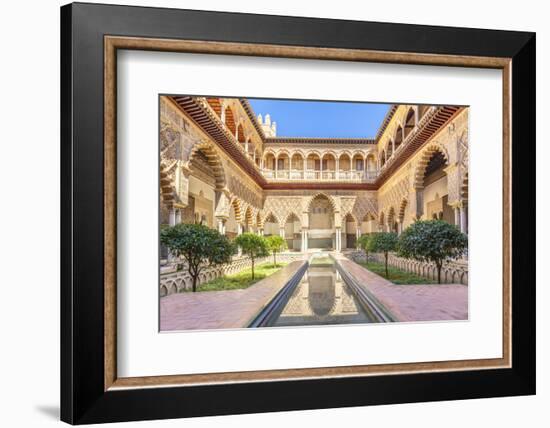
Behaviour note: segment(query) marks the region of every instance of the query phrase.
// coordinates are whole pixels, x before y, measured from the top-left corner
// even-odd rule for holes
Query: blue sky
[[[256,115],[261,114],[264,118],[266,114],[270,114],[271,120],[277,122],[277,137],[308,137],[331,138],[374,138],[390,106],[386,104],[339,102],[262,99],[248,99]]]

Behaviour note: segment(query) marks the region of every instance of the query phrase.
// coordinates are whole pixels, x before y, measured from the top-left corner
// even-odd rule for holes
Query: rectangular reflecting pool
[[[313,263],[308,268],[304,275],[272,326],[291,326],[368,323],[373,322],[348,285],[343,281],[334,264],[317,265]]]

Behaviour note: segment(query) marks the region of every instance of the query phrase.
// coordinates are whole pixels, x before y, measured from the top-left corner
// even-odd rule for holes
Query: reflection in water
[[[274,326],[322,325],[331,324],[366,323],[371,322],[355,297],[333,266],[310,266],[299,284],[282,311]]]

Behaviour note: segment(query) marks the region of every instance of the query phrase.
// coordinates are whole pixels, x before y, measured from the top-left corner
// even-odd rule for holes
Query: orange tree
[[[461,232],[457,227],[442,220],[431,220],[425,221],[419,220],[414,223],[405,230],[400,236],[398,247],[398,254],[403,257],[415,259],[421,261],[432,262],[436,265],[437,271],[438,283],[441,284],[441,271],[443,262],[449,259],[453,259],[462,256],[467,248],[468,240],[467,235]]]
[[[388,270],[388,256],[389,252],[395,251],[397,247],[398,238],[396,233],[390,232],[380,232],[372,234],[370,240],[369,238],[368,244],[370,251],[379,253],[383,253],[385,258],[385,275],[387,279],[389,277]]]
[[[254,266],[255,268],[255,260],[258,258],[265,257],[269,255],[267,243],[265,238],[261,236],[257,235],[253,233],[244,233],[234,238],[234,244],[241,248],[242,252],[250,257],[251,263],[252,281],[255,277]]]
[[[279,235],[273,235],[266,237],[266,239],[268,248],[272,253],[273,254],[274,266],[276,266],[276,254],[287,248],[287,244],[285,239]]]
[[[197,280],[201,271],[207,267],[223,264],[230,262],[234,249],[233,245],[226,237],[215,230],[199,224],[179,224],[174,226],[163,228],[160,233],[160,240],[175,256],[184,258],[187,263],[188,272],[192,279],[192,291],[196,292]]]

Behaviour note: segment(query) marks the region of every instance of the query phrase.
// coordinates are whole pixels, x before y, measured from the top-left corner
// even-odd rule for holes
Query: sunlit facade
[[[308,138],[282,138],[277,136],[277,125],[269,115],[257,116],[246,99],[179,96],[162,96],[160,102],[160,190],[161,224],[173,225],[182,222],[201,222],[232,238],[246,231],[267,235],[279,234],[285,238],[291,251],[302,252],[321,249],[339,252],[355,248],[357,239],[361,234],[379,231],[392,231],[399,233],[416,219],[439,218],[456,225],[467,234],[468,170],[468,108],[452,106],[392,105],[374,137],[370,139]]]

